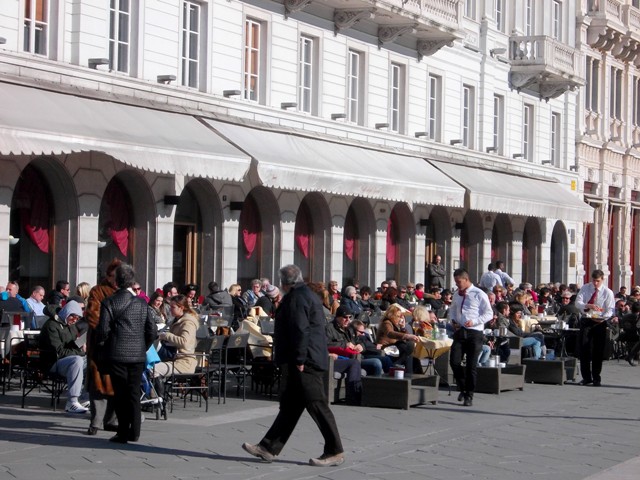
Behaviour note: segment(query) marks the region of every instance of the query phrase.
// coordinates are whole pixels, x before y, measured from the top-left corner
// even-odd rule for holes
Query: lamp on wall
[[[97,247],[100,249],[106,247],[107,243],[106,241],[102,241],[98,240],[97,243]]]
[[[422,227],[428,227],[429,225],[429,219],[420,219],[419,221],[419,225]]]
[[[6,38],[2,37],[0,37],[0,44],[6,44]]]
[[[18,244],[20,240],[21,239],[13,236],[14,235],[9,235],[9,244],[12,246]]]
[[[619,142],[621,139],[621,137],[619,136],[613,136],[609,138],[609,142]]]
[[[282,102],[281,105],[281,109],[286,110],[290,108],[297,108],[298,104],[295,102]]]
[[[241,211],[243,207],[244,202],[240,201],[231,201],[229,204],[229,206],[230,210],[235,211]]]
[[[223,95],[226,99],[227,98],[234,96],[238,96],[242,94],[241,90],[223,90]]]
[[[454,224],[454,228],[457,230],[461,230],[464,229],[464,223],[462,222],[457,222]]]
[[[415,132],[415,134],[414,134],[416,138],[424,137],[428,137],[428,132],[424,131],[417,131],[419,132]]]
[[[578,166],[574,164],[575,165],[572,165],[568,168],[572,171],[577,172]]]
[[[171,82],[176,80],[176,76],[174,75],[158,75],[157,78],[157,82],[163,84],[170,84]]]
[[[178,205],[180,200],[180,196],[176,195],[165,195],[163,201],[165,206]]]
[[[462,139],[454,139],[450,140],[450,145],[455,145],[462,144]]]
[[[347,117],[346,113],[334,113],[330,115],[332,120],[344,119]]]
[[[553,162],[550,160],[543,160],[542,159],[541,164],[546,165],[550,164]]]
[[[88,64],[89,68],[93,69],[97,69],[98,66],[103,65],[109,65],[109,59],[107,58],[89,58],[88,60]]]
[[[491,57],[495,58],[496,56],[505,54],[507,50],[503,47],[498,47],[491,49],[489,52]]]
[[[597,133],[597,129],[587,129],[586,131],[585,129],[584,135],[593,135]]]
[[[498,148],[495,146],[488,146],[490,147],[486,147],[486,152],[489,153],[493,152],[497,152]]]
[[[382,129],[387,128],[389,127],[389,123],[375,123],[375,128],[378,129]]]
[[[524,154],[522,153],[514,153],[512,156],[513,159],[522,158],[524,157]]]

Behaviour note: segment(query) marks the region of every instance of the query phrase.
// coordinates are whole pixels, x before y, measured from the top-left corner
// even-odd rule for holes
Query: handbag
[[[177,354],[177,347],[170,345],[166,343],[162,343],[160,348],[157,353],[161,361],[173,361]]]

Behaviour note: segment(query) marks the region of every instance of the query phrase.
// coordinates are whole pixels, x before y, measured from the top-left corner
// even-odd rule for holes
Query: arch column
[[[486,267],[492,260],[492,229],[485,229],[484,232],[482,248],[482,257],[480,260],[481,267],[480,271],[480,275],[485,272]],[[476,281],[479,282],[480,278],[477,278]]]
[[[518,230],[512,232],[512,262],[510,276],[514,279],[521,279],[523,282],[522,273],[523,245],[523,231]]]
[[[0,195],[0,273],[0,284],[4,285],[8,282],[9,264],[9,250],[10,246],[9,242],[10,228],[10,216],[12,191],[7,188],[2,188],[2,192]]]
[[[344,217],[340,216],[334,216],[332,219],[330,232],[331,238],[331,253],[330,276],[329,280],[335,280],[340,282],[343,276],[342,268],[343,264],[344,246]]]
[[[461,231],[456,229],[452,228],[451,237],[451,253],[449,256],[449,261],[445,268],[447,273],[448,279],[447,284],[453,286],[453,274],[454,270],[460,267],[460,260],[461,238]]]
[[[380,285],[382,281],[386,280],[386,261],[387,227],[387,219],[386,219],[376,221],[376,227],[375,236],[376,240],[375,259],[374,271],[375,273],[375,284],[376,286]]]
[[[225,206],[223,210],[223,221],[221,230],[223,249],[224,254],[221,259],[222,263],[222,276],[221,281],[223,286],[226,288],[232,284],[237,283],[238,279],[238,257],[239,219],[240,213],[231,213],[229,206]]]
[[[416,228],[417,234],[416,232],[414,243],[416,246],[414,260],[414,268],[413,277],[408,280],[414,283],[421,283],[425,276],[425,266],[426,260],[425,255],[426,227],[420,227],[418,224]]]
[[[294,263],[295,228],[295,215],[290,212],[283,212],[281,219],[281,238],[280,251],[281,265],[276,268],[277,271],[281,266]]]

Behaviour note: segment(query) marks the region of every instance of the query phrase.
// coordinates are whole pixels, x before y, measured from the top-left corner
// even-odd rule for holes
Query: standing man
[[[495,263],[495,268],[494,273],[500,277],[502,283],[501,284],[506,287],[508,284],[515,285],[515,280],[511,277],[504,271],[505,267],[504,261],[498,259]]]
[[[130,265],[123,263],[115,271],[115,280],[118,290],[102,302],[100,312],[100,320],[95,332],[97,343],[105,345],[105,357],[113,386],[115,411],[118,419],[117,433],[109,441],[124,444],[130,441],[135,442],[139,440],[141,420],[140,384],[146,361],[146,352],[157,337],[157,329],[151,309],[143,299],[135,294],[132,288],[135,282],[135,272]]]
[[[327,341],[325,332],[326,320],[319,297],[304,283],[300,268],[295,265],[286,265],[279,270],[282,289],[285,294],[275,316],[274,351],[274,361],[281,366],[285,386],[280,398],[280,410],[273,424],[259,444],[243,443],[242,448],[249,453],[269,463],[280,453],[294,429],[305,408],[321,431],[325,442],[323,454],[318,458],[309,459],[309,464],[313,466],[337,466],[344,462],[344,452],[334,417],[329,407],[323,380],[328,366]]]
[[[492,263],[488,264],[487,271],[481,276],[478,287],[484,288],[490,291],[493,291],[494,287],[498,286],[502,287],[503,285],[501,277],[495,273],[496,266]]]
[[[453,344],[451,348],[450,362],[460,393],[458,397],[458,401],[464,400],[464,406],[472,406],[473,397],[476,383],[476,376],[477,360],[482,350],[484,324],[493,319],[493,311],[487,296],[483,291],[472,284],[468,272],[461,268],[454,271],[454,281],[458,289],[454,296],[450,313],[450,317],[454,327]],[[466,368],[461,366],[462,360],[466,354]]]
[[[603,357],[606,341],[607,320],[614,316],[615,301],[613,292],[604,285],[604,274],[603,270],[595,269],[591,275],[591,282],[582,286],[577,295],[575,302],[576,307],[585,315],[591,316],[592,318],[582,317],[580,328],[580,367],[582,378],[581,385],[592,385],[597,387],[601,385],[601,374]]]
[[[436,254],[433,257],[432,262],[428,266],[429,287],[437,286],[441,288],[441,289],[445,287],[445,276],[446,274],[445,267],[442,263],[442,259],[440,255]]]

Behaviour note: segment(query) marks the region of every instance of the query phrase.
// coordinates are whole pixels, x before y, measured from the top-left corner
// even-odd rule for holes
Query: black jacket
[[[326,332],[328,347],[338,347],[345,348],[348,343],[356,344],[356,340],[354,332],[348,328],[346,330],[341,328],[334,318],[334,320],[326,324],[325,330]]]
[[[318,296],[310,290],[308,286],[303,283],[296,283],[283,298],[276,312],[275,321],[274,344],[274,355],[276,364],[303,365],[324,371],[328,369],[328,356],[327,343],[325,331],[326,321],[321,302]]]
[[[40,362],[43,369],[49,370],[56,362],[59,359],[75,355],[83,356],[86,354],[77,345],[75,341],[77,337],[78,331],[75,326],[68,326],[56,317],[47,320],[41,330],[39,337],[39,346],[41,350],[41,357]]]
[[[141,297],[134,296],[129,290],[120,289],[113,295],[102,302],[100,314],[100,321],[96,330],[97,342],[104,345],[107,358],[112,361],[123,363],[144,363],[146,359],[146,351],[157,337],[157,329],[151,309]]]

